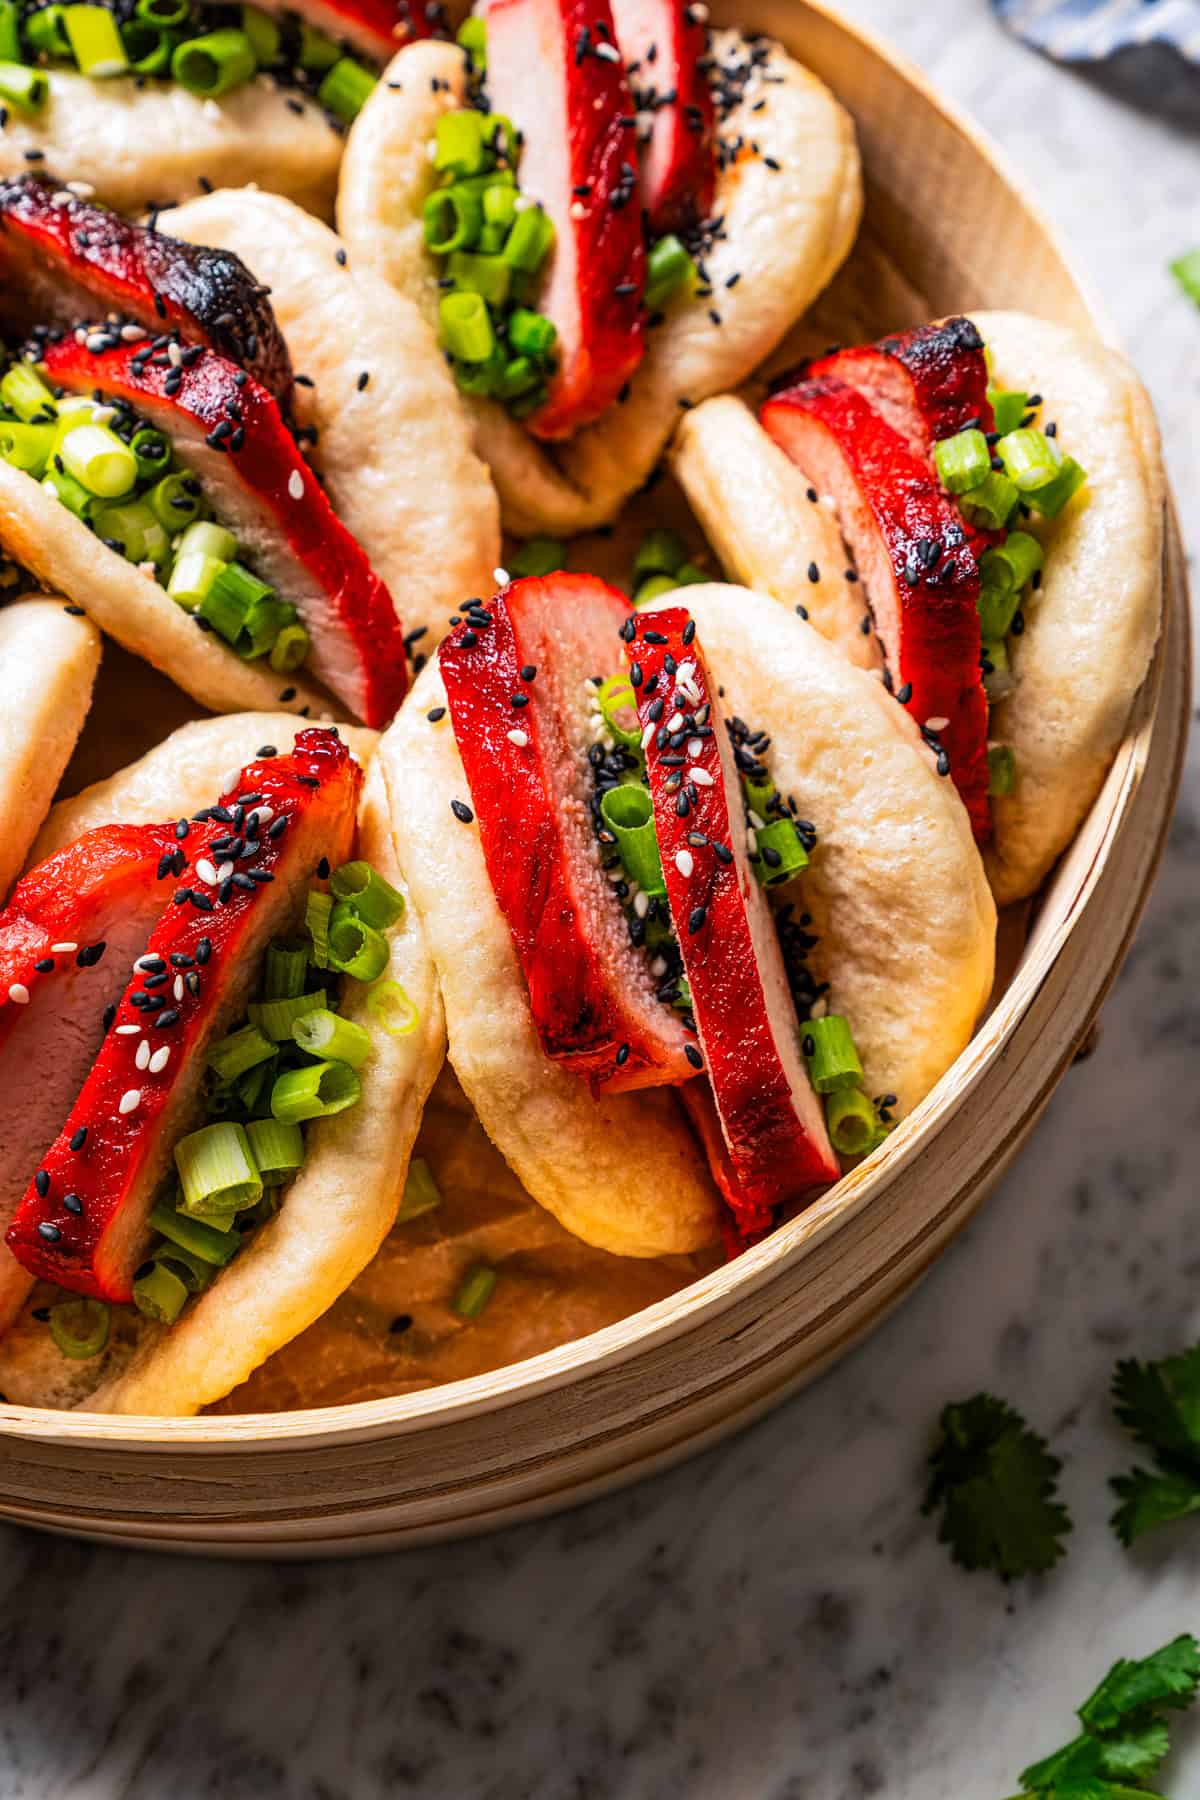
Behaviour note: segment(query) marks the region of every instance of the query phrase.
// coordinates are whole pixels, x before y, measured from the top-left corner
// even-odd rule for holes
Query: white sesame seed
[[[123,325],[120,330],[120,336],[124,342],[137,342],[146,335],[144,329],[140,326],[132,323]]]
[[[837,504],[833,496],[829,495],[821,495],[819,504],[828,511],[835,512]]]
[[[30,996],[28,988],[21,982],[13,982],[8,989],[8,997],[13,1003],[21,1005],[28,1004]]]
[[[106,425],[117,417],[117,409],[111,406],[97,405],[92,409],[91,418],[93,423],[99,425]]]
[[[528,735],[523,730],[517,729],[512,729],[507,734],[508,740],[517,747],[524,747],[528,745],[529,741]]]
[[[828,1001],[824,996],[816,1000],[812,1005],[810,1009],[810,1017],[814,1020],[822,1019],[827,1015],[828,1009]]]
[[[241,778],[241,768],[234,768],[222,779],[221,790],[222,794],[231,794],[237,787]]]
[[[300,470],[293,470],[289,477],[288,486],[289,495],[296,500],[302,499],[305,491],[305,485]]]
[[[647,916],[649,909],[649,897],[643,892],[639,891],[633,898],[633,907],[636,917],[643,919]]]
[[[703,740],[697,737],[693,737],[688,740],[687,747],[688,754],[694,759],[699,757],[703,751]]]
[[[247,821],[248,825],[251,819],[255,821],[260,828],[274,818],[276,812],[270,805],[263,805],[256,808]]]
[[[89,352],[98,353],[104,350],[108,344],[107,335],[102,333],[89,333],[84,341]]]
[[[666,959],[661,956],[657,956],[650,964],[650,974],[657,979],[666,973],[668,966]]]
[[[748,853],[752,856],[757,853],[757,835],[754,827],[748,827],[746,834],[746,845]]]
[[[570,215],[576,221],[582,220],[585,216],[586,210],[581,199],[576,199],[572,201],[569,209]]]
[[[688,770],[688,778],[699,786],[711,788],[714,784],[714,778],[708,771],[698,766],[691,766]]]
[[[949,724],[949,718],[941,716],[937,716],[926,719],[925,724],[925,729],[936,734],[946,729]]]
[[[685,878],[690,878],[694,872],[694,858],[689,850],[682,849],[675,854],[675,864],[680,874]]]
[[[647,724],[643,731],[641,741],[641,747],[643,751],[647,750],[650,744],[654,739],[656,731],[656,726],[652,722]]]
[[[144,1036],[138,1044],[135,1059],[136,1067],[140,1070],[145,1070],[150,1060],[151,1053],[149,1041]]]
[[[206,858],[200,858],[195,865],[195,873],[199,880],[210,886],[218,886],[218,874],[212,862]]]
[[[694,679],[696,668],[694,661],[684,661],[678,665],[676,673],[677,684],[690,682]]]
[[[218,884],[228,879],[234,873],[234,864],[231,860],[227,860],[218,867],[216,873]]]
[[[616,46],[606,43],[599,43],[594,46],[594,54],[599,59],[613,63],[620,62],[620,53]]]
[[[171,1051],[169,1046],[164,1045],[151,1056],[148,1064],[149,1072],[155,1074],[162,1072],[166,1067],[170,1057]]]
[[[669,732],[673,732],[677,730],[682,726],[683,720],[683,716],[681,712],[677,710],[670,715],[666,727]]]
[[[610,732],[605,731],[602,735],[600,740],[602,748],[607,752],[611,752],[615,747],[615,741]]]
[[[136,1024],[128,1023],[116,1027],[116,1035],[139,1035],[142,1028]]]
[[[509,572],[501,566],[497,566],[493,571],[493,578],[496,584],[501,587],[508,585],[511,579]]]
[[[173,985],[173,996],[176,1001],[182,1001],[184,993],[184,983],[182,975],[176,975]]]
[[[51,946],[51,952],[54,954],[71,954],[77,951],[79,946],[76,942],[69,942],[65,941],[56,943]]]
[[[168,359],[172,366],[176,368],[182,367],[182,350],[178,342],[171,340],[167,346]]]
[[[748,813],[749,824],[757,830],[764,829],[764,819],[755,811],[749,808]]]
[[[606,878],[610,884],[616,885],[624,879],[623,869],[619,865],[606,872]]]
[[[123,1094],[119,1103],[118,1111],[122,1115],[126,1115],[133,1111],[141,1103],[141,1089],[130,1089]]]

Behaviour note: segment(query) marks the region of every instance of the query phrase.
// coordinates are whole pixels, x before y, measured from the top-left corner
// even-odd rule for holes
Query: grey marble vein
[[[1069,1076],[1006,1184],[905,1309],[826,1380],[734,1443],[629,1494],[489,1540],[345,1566],[252,1567],[142,1558],[0,1529],[0,1800],[372,1800],[379,1795],[485,1800],[1000,1800],[1025,1762],[1067,1736],[1072,1709],[1115,1655],[1141,1653],[1200,1620],[1200,1526],[1167,1534],[1130,1557],[1107,1533],[1105,1478],[1128,1458],[1105,1401],[1108,1372],[1119,1353],[1159,1353],[1200,1336],[1200,1089],[1200,774],[1194,756],[1165,867],[1134,951],[1107,1008],[1099,1053]],[[1100,289],[1155,392],[1194,553],[1196,546],[1195,421],[1200,405],[1200,318],[1174,290],[1165,263],[1200,240],[1199,141],[1053,70],[1005,37],[981,0],[860,0],[848,10],[903,48],[1000,138]],[[984,1384],[1007,1393],[1056,1439],[1076,1528],[1071,1556],[1053,1578],[1011,1589],[954,1570],[918,1512],[923,1453],[939,1405]],[[1200,1798],[1200,1724],[1181,1725],[1167,1789],[1174,1800]]]

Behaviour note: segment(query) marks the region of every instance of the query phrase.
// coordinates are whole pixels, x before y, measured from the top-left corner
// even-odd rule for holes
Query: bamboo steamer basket
[[[1005,921],[1006,979],[985,1024],[938,1087],[863,1168],[739,1260],[616,1325],[522,1363],[413,1395],[322,1409],[161,1421],[0,1406],[0,1517],[99,1541],[221,1554],[290,1557],[342,1555],[473,1533],[577,1503],[676,1462],[750,1421],[819,1373],[870,1331],[917,1281],[1000,1178],[1086,1038],[1127,949],[1163,847],[1179,776],[1188,716],[1190,638],[1183,556],[1175,517],[1168,519],[1163,636],[1119,753],[1090,816],[1029,916]],[[1072,326],[1109,333],[1043,219],[1020,194],[991,146],[892,54],[813,0],[717,0],[713,17],[773,33],[835,90],[856,118],[867,174],[867,217],[855,254],[809,322],[820,341],[860,339],[957,309],[1029,306]],[[114,764],[145,746],[128,736],[131,716],[166,729],[184,715],[180,698],[147,688],[144,707],[112,692],[107,737]],[[126,684],[150,679],[124,664]]]

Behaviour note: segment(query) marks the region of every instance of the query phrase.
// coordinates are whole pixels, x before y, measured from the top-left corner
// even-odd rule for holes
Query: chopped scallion
[[[646,789],[632,783],[622,783],[604,793],[601,802],[601,815],[608,829],[613,833],[625,872],[651,898],[665,897],[666,889],[654,826],[651,799]]]
[[[291,1179],[303,1165],[305,1157],[304,1139],[298,1124],[271,1118],[252,1121],[245,1127],[251,1151],[265,1187],[269,1188],[281,1186]]]
[[[379,977],[387,966],[389,952],[387,942],[381,933],[363,919],[350,902],[338,901],[334,906],[329,920],[328,941],[328,958],[331,967],[358,980],[370,982]]]
[[[997,449],[1009,477],[1022,495],[1028,495],[1046,487],[1052,482],[1062,466],[1064,458],[1056,440],[1033,428],[1019,428],[1000,440]]]
[[[256,72],[255,57],[251,41],[243,31],[229,26],[179,44],[172,55],[171,71],[175,80],[188,91],[206,98],[217,98],[251,80]]]
[[[988,794],[993,797],[1002,797],[1012,793],[1015,784],[1016,766],[1015,756],[1011,747],[1003,745],[993,745],[988,748],[988,761],[989,775]]]
[[[842,1156],[863,1156],[875,1147],[878,1137],[878,1122],[873,1104],[859,1088],[845,1087],[828,1093],[825,1102],[827,1128],[834,1147]]]
[[[452,1301],[452,1310],[464,1319],[475,1319],[480,1315],[490,1300],[498,1278],[497,1273],[493,1268],[481,1263],[473,1266],[467,1271]]]
[[[329,1061],[340,1062],[358,1068],[371,1056],[373,1047],[370,1035],[362,1026],[327,1009],[318,1009],[304,1015],[295,1022],[292,1029],[292,1037],[297,1046],[309,1055]]]
[[[802,1027],[802,1045],[813,1087],[818,1093],[825,1094],[861,1085],[862,1068],[848,1021],[842,1015],[828,1014],[824,1018],[806,1021]]]
[[[292,999],[304,993],[308,966],[308,944],[300,939],[272,940],[266,953],[263,981],[263,997],[267,1000]]]
[[[203,1219],[211,1214],[222,1215],[254,1204],[261,1196],[263,1184],[253,1160],[244,1127],[227,1119],[207,1125],[179,1140],[175,1146],[174,1157],[183,1192],[180,1210],[190,1216]]]
[[[413,1157],[409,1163],[402,1200],[396,1216],[396,1223],[404,1223],[435,1209],[442,1203],[442,1197],[428,1163],[423,1158]]]
[[[386,979],[375,983],[368,992],[367,1007],[373,1018],[392,1036],[405,1036],[411,1034],[419,1023],[420,1013],[402,986],[393,980]]]
[[[765,888],[785,883],[808,866],[809,857],[790,818],[774,819],[756,832],[758,860],[752,864],[758,880]]]
[[[254,1066],[276,1055],[275,1046],[255,1024],[248,1024],[210,1047],[206,1055],[206,1062],[222,1082],[231,1083]]]
[[[176,1320],[187,1301],[189,1291],[180,1277],[160,1262],[152,1262],[133,1282],[134,1305],[145,1316],[161,1324],[170,1325]]]
[[[511,574],[518,577],[541,577],[566,567],[566,546],[562,541],[546,537],[536,537],[525,541],[517,552],[508,558],[506,566]]]
[[[250,1004],[247,1010],[252,1025],[275,1043],[292,1042],[294,1026],[307,1015],[325,1007],[326,994],[323,988],[302,995],[268,1000]]]
[[[549,217],[540,207],[532,206],[518,213],[504,247],[503,256],[514,268],[528,275],[537,274],[555,242],[555,228]]]
[[[387,882],[368,862],[359,860],[346,863],[333,871],[330,884],[335,899],[349,903],[363,920],[380,930],[385,930],[402,917],[405,909],[404,896]]]
[[[63,1355],[72,1360],[87,1360],[99,1354],[105,1347],[109,1339],[111,1318],[109,1305],[94,1298],[80,1296],[54,1305],[49,1310],[50,1333],[56,1346]]]
[[[74,4],[63,7],[63,23],[73,56],[81,72],[95,80],[123,74],[128,68],[128,61],[112,9],[106,6],[90,4]]]
[[[679,238],[669,234],[658,239],[651,247],[647,257],[644,302],[646,309],[651,313],[659,311],[671,300],[693,285],[697,273],[694,261]]]
[[[345,1063],[322,1062],[287,1071],[277,1078],[271,1095],[271,1113],[274,1118],[287,1124],[334,1115],[355,1105],[361,1096],[361,1083],[355,1071]]]
[[[985,480],[991,469],[991,455],[985,435],[978,429],[968,429],[940,441],[934,446],[934,459],[942,486],[947,492],[957,494],[969,491]]]
[[[234,1230],[220,1230],[211,1221],[205,1222],[187,1217],[160,1201],[151,1212],[148,1223],[152,1229],[190,1253],[217,1266],[223,1266],[231,1260],[240,1246],[240,1239]]]
[[[483,218],[481,197],[464,185],[456,185],[449,188],[434,190],[426,199],[423,212],[423,233],[426,246],[433,254],[444,255],[471,248],[478,242]]]
[[[49,91],[48,78],[44,71],[15,61],[3,60],[0,64],[0,102],[29,114],[37,113],[44,105]]]
[[[330,69],[320,84],[317,97],[320,104],[345,124],[352,124],[376,85],[376,77],[362,64],[353,58],[342,56]]]
[[[334,904],[332,896],[319,890],[311,890],[306,901],[305,926],[312,940],[312,950],[310,960],[319,968],[330,968],[328,936],[330,921]]]

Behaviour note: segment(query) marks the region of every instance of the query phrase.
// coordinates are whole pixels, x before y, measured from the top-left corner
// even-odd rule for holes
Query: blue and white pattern
[[[997,14],[1025,41],[1060,61],[1099,63],[1121,51],[1156,45],[1171,47],[1190,62],[1200,66],[1200,0],[992,0]]]

